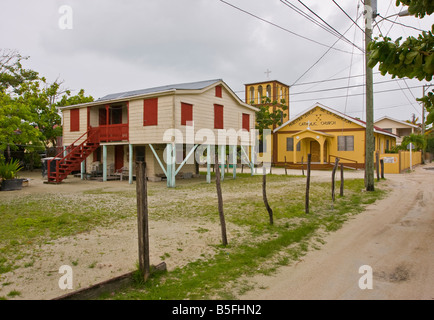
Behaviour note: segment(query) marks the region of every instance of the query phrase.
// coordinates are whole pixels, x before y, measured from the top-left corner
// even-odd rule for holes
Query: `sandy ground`
[[[326,237],[326,244],[319,250],[310,251],[299,261],[287,267],[282,267],[274,276],[256,276],[252,279],[257,288],[239,297],[239,299],[283,300],[312,299],[316,300],[325,299],[383,299],[430,300],[434,299],[434,163],[416,167],[415,172],[397,175],[386,175],[388,185],[392,190],[387,198],[367,207],[366,211],[346,222],[342,228]],[[359,280],[363,288],[368,283],[369,271],[358,269],[363,266],[369,266],[372,271],[372,288],[360,289]]]
[[[43,245],[30,247],[33,262],[31,266],[19,268],[13,271],[0,275],[0,295],[10,300],[45,300],[54,298],[76,290],[90,286],[137,269],[136,265],[138,260],[137,219],[133,216],[119,222],[108,228],[102,227],[70,237],[61,238]],[[150,239],[150,262],[155,265],[165,260],[169,271],[193,261],[213,255],[215,251],[214,245],[220,243],[220,236],[219,229],[209,222],[198,219],[154,219],[150,217],[149,229]],[[46,193],[66,194],[70,197],[79,197],[87,190],[99,190],[103,188],[111,192],[120,191],[135,191],[135,183],[131,185],[124,181],[110,181],[106,182],[92,181],[83,181],[78,178],[70,177],[60,185],[45,185],[39,173],[24,173],[30,180],[30,185],[19,191],[0,192],[0,200],[10,197]],[[68,265],[72,267],[73,273],[73,289],[60,290],[59,281],[63,274],[59,274],[59,268],[63,265]],[[122,206],[136,208],[135,198],[131,198],[130,202]],[[6,295],[13,290],[19,291],[21,295],[12,297]],[[238,232],[233,226],[228,232],[228,236],[233,236],[231,232]],[[152,199],[159,199],[166,196],[162,193],[156,195]],[[157,187],[164,190],[165,186],[163,182]],[[208,230],[203,234],[200,230]],[[118,204],[113,200],[113,205]],[[22,260],[21,265],[26,262]]]
[[[432,186],[434,172],[418,167],[413,174],[387,175],[387,181],[393,191],[387,199],[369,207],[367,211],[346,223],[341,230],[327,236],[325,245],[318,251],[309,252],[302,260],[293,266],[282,267],[274,277],[256,276],[252,281],[262,288],[251,291],[239,299],[366,299],[434,298],[434,278],[430,268],[434,263],[432,246],[434,233],[433,212],[434,204]],[[0,275],[0,296],[6,297],[11,290],[18,290],[21,294],[7,299],[51,299],[75,290],[89,286],[136,269],[138,247],[136,218],[132,217],[122,221],[111,227],[100,228],[71,237],[63,238],[30,249],[36,258],[31,266],[19,268],[11,272]],[[212,256],[215,252],[215,244],[220,243],[219,229],[204,219],[158,219],[150,223],[150,255],[151,265],[165,260],[170,271],[191,261]],[[94,181],[83,181],[77,178],[69,178],[60,186],[43,184],[40,173],[29,173],[30,185],[18,191],[0,193],[0,202],[3,198],[48,192],[53,193],[80,194],[84,191],[102,188],[112,191],[135,190],[135,184],[117,181],[102,182]],[[362,290],[358,289],[358,280],[362,275],[358,273],[358,268],[366,263],[374,269],[374,290]],[[62,265],[70,265],[73,270],[73,290],[60,290],[58,283],[60,278],[59,269]],[[329,181],[330,171],[312,171],[312,181]],[[346,171],[345,178],[363,178],[364,171]],[[240,238],[240,230],[233,226],[228,229],[228,238]],[[301,175],[301,170],[288,170],[288,174]],[[284,169],[273,169],[273,174],[284,174]],[[194,199],[195,195],[186,194],[184,200]],[[156,196],[164,199],[166,193],[162,192]],[[131,199],[130,206],[135,206],[135,199]],[[208,229],[205,234],[199,229]],[[165,189],[163,181],[161,190]]]

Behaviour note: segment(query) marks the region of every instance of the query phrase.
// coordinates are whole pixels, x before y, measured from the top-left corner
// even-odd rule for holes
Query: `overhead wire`
[[[349,76],[336,78],[330,79],[320,80],[316,81],[301,83],[299,83],[292,86],[299,86],[311,84],[321,83],[335,81],[341,80],[345,80],[349,78],[365,77],[364,76],[364,74],[359,74],[361,75],[355,75],[348,77]],[[373,74],[379,74],[382,72],[376,72]],[[350,67],[348,67],[344,69],[348,69]]]
[[[292,93],[292,95],[309,94],[314,93],[331,91],[338,90],[350,89],[352,88],[363,87],[367,85],[365,84],[360,84],[356,85],[349,85],[340,87],[336,87],[323,89],[313,91],[301,92]],[[399,81],[404,79],[392,79],[390,80],[381,81],[373,83],[374,85],[377,84],[382,84]],[[349,76],[348,79],[350,79]]]
[[[314,11],[311,9],[300,0],[297,1],[300,3],[313,14],[317,17],[329,27],[337,33],[337,35],[340,35],[344,40],[358,49],[363,53],[364,53],[364,50],[349,40],[343,35],[328,23],[322,18]]]
[[[388,92],[401,91],[403,90],[401,88],[397,89],[396,88],[394,89],[390,89],[378,91],[375,91],[374,94],[384,93]],[[343,98],[347,96],[345,95],[339,95],[341,96],[336,96],[326,97],[320,98],[325,100],[330,99]],[[314,98],[312,99],[304,99],[300,100],[292,101],[293,103],[298,102],[302,102],[316,100],[319,98]],[[357,93],[355,94],[351,94],[348,96],[362,96],[366,93]],[[423,88],[423,85],[419,86],[414,86],[407,88],[410,89]]]
[[[298,37],[311,42],[325,47],[330,48],[330,46],[310,38],[297,33],[290,30],[270,21],[260,17],[254,14],[232,4],[224,0],[218,0],[221,2],[240,11],[257,19],[273,26],[291,34]],[[333,48],[333,50],[351,54],[351,52],[337,48]]]
[[[281,4],[282,3],[294,11],[298,14],[305,18],[319,27],[335,36],[338,36],[338,33],[334,31],[334,30],[319,22],[315,19],[310,16],[293,4],[287,0],[280,0]]]
[[[352,21],[354,25],[358,27],[363,33],[364,34],[365,34],[365,30],[358,25],[356,21],[354,21],[348,13],[334,0],[332,0],[339,9]],[[359,3],[357,6],[357,11],[359,8]],[[353,41],[354,43],[354,40]]]
[[[318,60],[313,63],[304,73],[293,82],[291,86],[293,86],[302,78],[315,66],[320,62],[331,49],[332,48],[343,38],[339,38],[339,39],[334,42],[331,47],[322,54]],[[352,24],[344,33],[345,34],[352,28]],[[354,51],[352,51],[352,56],[354,55]],[[341,36],[343,37],[343,35]]]

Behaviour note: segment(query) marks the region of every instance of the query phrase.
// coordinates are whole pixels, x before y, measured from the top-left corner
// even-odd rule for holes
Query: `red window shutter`
[[[245,131],[250,131],[250,115],[248,114],[243,113],[242,116],[242,129],[247,130]]]
[[[192,121],[193,121],[193,105],[185,103],[181,103],[181,125],[187,125],[187,122]]]
[[[158,98],[153,98],[149,99],[145,99],[144,102],[144,109],[143,114],[144,124],[142,125],[147,126],[158,125]]]
[[[217,129],[223,129],[224,124],[223,117],[223,111],[224,107],[222,105],[214,104],[214,128]]]
[[[221,99],[222,95],[222,87],[223,86],[219,85],[215,87],[215,95],[216,97],[220,97]]]
[[[80,131],[80,109],[76,108],[78,109],[71,109],[70,112],[70,130],[71,132],[76,131]]]

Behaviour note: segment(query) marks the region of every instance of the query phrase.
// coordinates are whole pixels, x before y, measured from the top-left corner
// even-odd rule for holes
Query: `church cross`
[[[267,67],[267,71],[263,73],[267,74],[267,78],[269,79],[269,74],[271,73],[270,69],[269,71]]]
[[[310,129],[310,125],[311,123],[309,119],[307,122],[308,125],[307,129]]]

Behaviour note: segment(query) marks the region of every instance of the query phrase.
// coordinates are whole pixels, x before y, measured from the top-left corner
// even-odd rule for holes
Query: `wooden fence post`
[[[307,167],[307,172],[306,187],[305,206],[305,213],[308,214],[309,212],[309,199],[310,181],[310,172],[311,158],[311,154],[308,154]],[[304,173],[303,174],[304,176]]]
[[[273,212],[271,208],[268,203],[266,192],[266,169],[263,165],[263,184],[262,182],[263,199],[264,203],[269,215],[270,226],[271,225],[273,225]]]
[[[301,165],[302,163],[302,174],[304,177],[304,156],[302,156]]]
[[[137,204],[138,233],[139,263],[139,268],[144,277],[144,281],[146,281],[150,274],[149,247],[148,220],[148,213],[147,190],[146,163],[141,161],[136,163],[136,182]]]
[[[379,168],[380,167],[379,160],[379,152],[376,152],[376,169],[377,181],[381,180],[380,179],[380,175]]]
[[[285,175],[287,175],[287,163],[286,156],[284,157],[285,161]]]
[[[382,159],[380,160],[381,170],[381,178],[384,179],[384,159]]]
[[[218,200],[218,208],[221,227],[222,241],[223,245],[227,247],[228,241],[227,243],[226,227],[224,214],[223,209],[223,203],[220,179],[220,175],[219,170],[220,172],[220,167],[218,161],[218,154],[217,152],[215,156],[216,170],[216,185]]]
[[[336,201],[335,200],[335,175],[339,160],[339,158],[337,158],[336,157],[335,162],[332,172],[332,183],[331,188],[332,198],[332,202]]]
[[[340,196],[343,197],[344,195],[344,168],[343,163],[341,163],[340,168],[341,175],[340,190]]]

